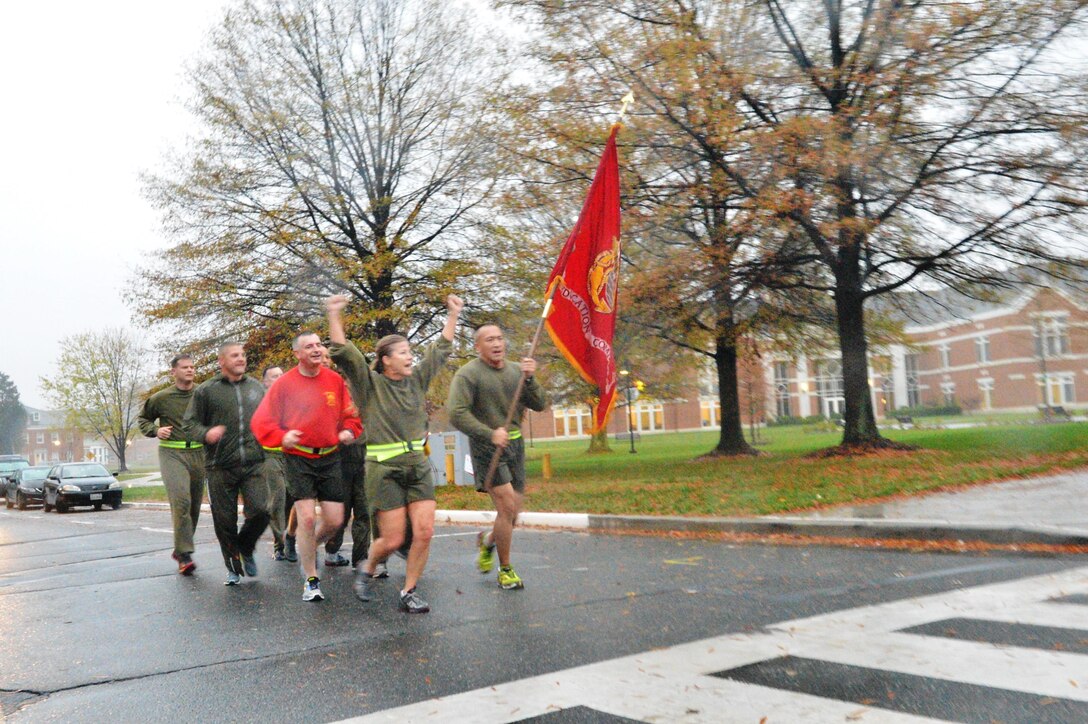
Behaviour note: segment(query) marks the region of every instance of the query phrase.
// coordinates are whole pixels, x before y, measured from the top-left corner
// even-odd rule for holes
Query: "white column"
[[[904,358],[906,354],[906,349],[901,345],[891,345],[890,350],[892,369],[893,388],[894,396],[893,403],[895,408],[904,407],[908,407],[908,400],[907,383]]]
[[[797,360],[796,366],[797,370],[798,400],[799,400],[798,411],[800,417],[807,417],[813,414],[811,410],[810,395],[813,392],[812,387],[812,382],[809,376],[807,357],[802,357]]]

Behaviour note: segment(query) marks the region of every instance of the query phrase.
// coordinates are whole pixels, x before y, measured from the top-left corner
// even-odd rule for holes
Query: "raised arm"
[[[442,332],[442,336],[449,342],[453,342],[459,316],[464,307],[464,303],[462,299],[455,295],[451,294],[447,296],[446,303],[448,314]]]
[[[325,302],[329,328],[329,337],[331,342],[342,345],[347,342],[342,320],[342,311],[350,301],[348,296],[342,294],[328,297]]]

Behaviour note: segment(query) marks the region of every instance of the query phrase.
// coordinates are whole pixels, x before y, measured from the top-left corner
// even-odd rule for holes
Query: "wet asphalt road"
[[[475,528],[439,528],[421,590],[433,613],[410,617],[395,608],[404,563],[394,558],[379,600],[364,605],[350,595],[351,570],[322,568],[322,586],[329,600],[314,605],[301,601],[301,578],[294,564],[272,562],[267,539],[259,547],[260,576],[228,589],[207,513],[197,534],[197,574],[189,579],[173,572],[168,512],[124,508],[119,511],[80,510],[64,515],[0,510],[0,708],[9,721],[332,721],[635,653],[732,632],[753,632],[768,624],[841,609],[1085,566],[1086,559],[1006,555],[928,554],[819,547],[740,546],[716,542],[520,530],[516,538],[515,562],[528,588],[505,593],[473,567]]]

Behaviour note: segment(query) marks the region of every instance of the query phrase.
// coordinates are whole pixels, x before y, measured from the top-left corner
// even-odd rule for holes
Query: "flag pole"
[[[527,358],[533,358],[551,307],[553,297],[558,286],[558,282],[549,285],[540,319],[527,353]],[[502,427],[508,431],[514,419],[527,376],[523,371],[521,375]],[[485,476],[483,488],[487,491],[491,490],[493,479],[498,467],[503,447],[495,446],[495,450],[491,458],[489,466]],[[634,102],[633,92],[629,90],[621,100],[621,107],[614,126],[621,126],[626,117],[628,107]]]

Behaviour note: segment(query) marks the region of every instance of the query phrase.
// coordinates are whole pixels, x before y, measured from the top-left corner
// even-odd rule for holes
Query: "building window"
[[[816,378],[817,392],[821,401],[821,413],[828,418],[838,417],[843,414],[845,405],[842,374],[842,365],[840,360],[834,359],[830,360],[822,360],[817,363],[817,371]]]
[[[36,435],[36,443],[41,444],[45,442],[45,437],[44,432],[38,432]]]
[[[1061,406],[1076,402],[1074,373],[1051,373],[1045,375],[1035,374],[1036,381],[1041,389],[1043,397],[1046,401],[1045,405],[1054,406]]]
[[[633,430],[640,432],[650,432],[664,429],[664,412],[663,403],[655,402],[640,402],[633,404],[634,425]]]
[[[590,434],[592,427],[592,412],[586,405],[566,408],[555,408],[554,412],[555,428],[555,437],[570,437]]]
[[[38,412],[34,412],[31,414],[31,418],[32,422],[36,423],[40,422],[40,413]]]
[[[1058,318],[1046,318],[1036,320],[1034,332],[1035,352],[1037,357],[1046,358],[1069,354],[1070,350],[1068,330],[1065,320]]]
[[[43,465],[48,461],[47,456],[47,452],[44,450],[35,450],[35,465]]]
[[[61,442],[60,441],[60,433],[55,431],[51,433],[51,438],[52,442],[57,443]]]
[[[701,427],[716,427],[720,426],[721,420],[721,413],[720,400],[716,398],[706,397],[700,397]]]
[[[955,405],[955,383],[951,381],[945,381],[941,383],[941,389],[945,405]]]
[[[990,354],[990,347],[989,338],[985,336],[979,337],[975,340],[977,356],[977,361],[982,364],[987,363],[991,361]]]
[[[992,410],[992,394],[994,390],[994,378],[981,378],[976,381],[982,398],[982,410]]]
[[[792,415],[792,411],[790,395],[790,385],[788,363],[784,362],[777,362],[774,366],[774,373],[776,417],[788,417]]]
[[[940,363],[939,361],[940,368],[945,369],[951,367],[950,356],[950,346],[947,344],[943,344],[938,348]]]
[[[907,407],[916,407],[920,406],[920,389],[918,371],[918,354],[908,354],[904,356],[904,366],[906,379],[907,395]]]
[[[891,410],[895,410],[894,389],[894,380],[889,377],[883,377],[881,384],[881,403],[885,416]]]

